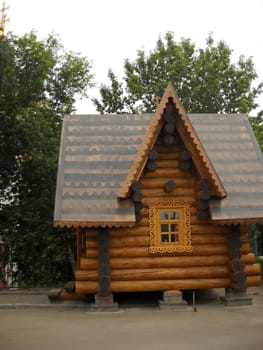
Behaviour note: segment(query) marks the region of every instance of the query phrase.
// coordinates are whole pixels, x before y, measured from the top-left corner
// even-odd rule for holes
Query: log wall
[[[116,292],[141,291],[157,291],[171,289],[182,289],[223,288],[230,287],[233,279],[231,275],[229,244],[230,229],[225,226],[214,226],[209,217],[206,203],[209,197],[209,191],[196,175],[192,166],[186,168],[180,166],[183,154],[185,159],[185,149],[183,145],[158,145],[155,149],[157,160],[151,159],[157,166],[151,165],[143,174],[139,186],[134,187],[134,195],[138,212],[138,221],[133,228],[119,228],[109,229],[109,255],[111,291]],[[193,251],[188,253],[149,253],[149,224],[148,219],[149,211],[147,205],[152,198],[164,198],[168,196],[191,202],[191,230]],[[76,273],[76,292],[94,293],[99,291],[98,230],[86,229],[86,245],[84,250],[79,248],[82,255],[79,260],[79,267]],[[245,264],[246,282],[247,286],[260,284],[260,273],[259,266],[254,263],[254,255],[250,253],[247,231],[247,227],[240,227],[240,238],[242,245],[240,249],[241,259]],[[83,240],[83,234],[78,236]]]

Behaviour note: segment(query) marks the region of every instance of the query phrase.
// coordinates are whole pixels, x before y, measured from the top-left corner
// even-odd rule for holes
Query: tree
[[[4,243],[4,249],[1,260],[12,259],[17,265],[20,282],[35,284],[48,284],[53,283],[63,278],[62,273],[69,268],[68,259],[71,252],[72,237],[66,229],[53,229],[53,212],[62,117],[74,110],[75,99],[77,95],[84,96],[92,83],[91,64],[85,57],[66,51],[58,38],[54,35],[49,35],[47,39],[39,41],[35,32],[19,37],[9,34],[0,40],[0,145],[1,149],[0,158],[0,235]]]
[[[128,59],[124,60],[124,77],[122,81],[118,81],[117,77],[112,70],[109,70],[108,77],[110,81],[110,87],[104,84],[100,88],[101,98],[92,100],[100,113],[123,113],[154,112],[156,108],[156,97],[161,97],[168,82],[172,82],[187,112],[192,113],[215,113],[219,112],[230,113],[242,112],[247,113],[258,107],[255,99],[262,93],[263,83],[254,88],[253,84],[257,76],[252,59],[241,56],[235,65],[231,60],[232,51],[225,42],[221,41],[216,45],[211,34],[208,36],[206,49],[197,49],[190,39],[182,39],[180,43],[175,42],[173,34],[168,32],[163,40],[160,36],[154,50],[147,55],[144,50],[139,50],[134,61]]]

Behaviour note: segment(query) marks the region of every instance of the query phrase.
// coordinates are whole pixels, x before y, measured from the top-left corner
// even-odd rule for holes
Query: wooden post
[[[99,252],[98,261],[98,269],[97,267],[99,288],[95,297],[95,304],[91,304],[91,311],[114,311],[119,307],[113,300],[113,296],[111,290],[111,279],[110,275],[111,271],[110,263],[109,250],[109,237],[108,228],[101,228],[98,233],[97,237],[98,241],[98,254]]]
[[[232,225],[230,229],[228,242],[229,244],[229,255],[230,261],[229,265],[230,273],[230,287],[226,289],[225,297],[220,298],[225,305],[229,306],[252,305],[252,298],[248,296],[246,292],[247,288],[246,282],[247,278],[245,271],[245,264],[241,259],[242,255],[241,251],[242,245],[240,227]]]

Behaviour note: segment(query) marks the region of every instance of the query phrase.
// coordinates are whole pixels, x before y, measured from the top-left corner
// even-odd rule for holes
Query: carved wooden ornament
[[[149,253],[171,253],[175,252],[179,253],[188,252],[192,252],[193,248],[191,242],[190,206],[190,203],[185,201],[178,201],[173,198],[167,198],[163,199],[157,199],[149,204],[149,214],[150,236],[150,244]],[[162,216],[167,216],[167,219],[162,220]],[[165,227],[167,227],[167,232],[165,232]]]

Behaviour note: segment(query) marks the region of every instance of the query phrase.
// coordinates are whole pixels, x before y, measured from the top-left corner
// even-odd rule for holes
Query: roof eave
[[[132,227],[135,225],[135,221],[109,221],[105,222],[101,221],[94,222],[88,221],[60,221],[58,220],[53,222],[54,227],[64,227],[75,228],[79,227],[94,228],[102,228],[106,227],[113,228],[128,227]]]

